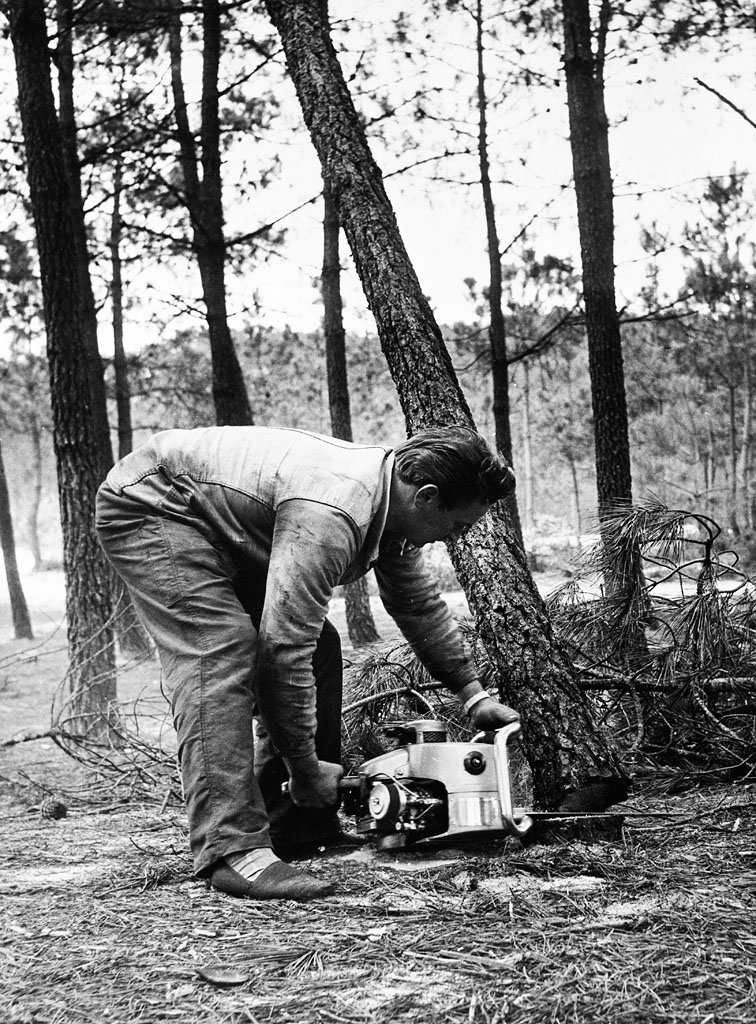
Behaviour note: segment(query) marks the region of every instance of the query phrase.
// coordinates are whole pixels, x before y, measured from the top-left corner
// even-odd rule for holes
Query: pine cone
[[[61,819],[67,816],[68,810],[67,806],[60,800],[54,797],[46,797],[43,801],[40,807],[40,812],[43,818],[55,820]]]

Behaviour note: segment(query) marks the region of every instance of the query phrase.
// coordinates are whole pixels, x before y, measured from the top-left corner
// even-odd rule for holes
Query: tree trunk
[[[603,0],[596,52],[592,48],[589,0],[562,0],[565,48],[564,57],[571,144],[583,272],[583,284],[592,396],[599,517],[632,503],[632,488],[627,413],[620,329],[615,297],[613,191],[608,141],[608,127],[603,94],[603,51],[610,6]]]
[[[734,537],[738,537],[741,532],[738,514],[739,498],[738,475],[738,453],[736,415],[736,387],[729,381],[728,386],[728,430],[729,452],[729,487],[730,491],[728,517],[728,527]]]
[[[618,642],[622,656],[632,662],[647,656],[646,639],[635,612],[638,593],[633,586],[642,575],[642,560],[638,544],[620,553],[604,525],[611,516],[632,505],[632,485],[628,423],[620,327],[615,297],[613,190],[608,140],[608,122],[605,110],[603,72],[605,46],[611,10],[608,0],[601,2],[595,54],[591,43],[590,0],[562,0],[565,48],[564,59],[574,177],[580,240],[593,415],[599,523],[604,547],[604,575],[607,594],[615,601]]]
[[[41,434],[39,420],[36,412],[32,412],[27,421],[31,446],[31,460],[29,476],[31,480],[29,506],[26,520],[29,543],[33,558],[33,570],[38,571],[44,568],[39,539],[39,510],[41,502],[42,486],[42,467]],[[35,389],[31,388],[32,397]]]
[[[80,320],[80,283],[74,239],[71,192],[65,168],[62,139],[54,103],[43,0],[6,0],[17,73],[19,102],[26,150],[27,173],[38,246],[47,342],[53,426],[62,525],[69,655],[68,702],[65,712],[67,730],[104,736],[115,696],[111,615],[110,575],[94,529],[94,503],[100,475],[100,459],[90,401],[91,388]]]
[[[87,240],[78,151],[74,96],[74,66],[72,46],[73,28],[73,0],[57,0],[57,21],[58,33],[55,57],[58,74],[59,104],[58,114],[63,144],[64,165],[69,185],[72,207],[73,245],[79,284],[80,320],[83,344],[87,355],[86,365],[89,376],[92,411],[100,462],[101,479],[105,476],[113,464],[103,363],[99,351],[97,332],[97,313],[89,269],[90,259]]]
[[[479,119],[478,144],[479,167],[486,225],[489,269],[489,306],[490,320],[489,335],[491,359],[493,405],[496,445],[509,464],[513,465],[513,452],[510,415],[509,373],[507,356],[506,327],[502,304],[503,292],[500,247],[490,175],[487,135],[487,101],[485,84],[482,0],[477,0],[475,11],[477,68],[477,96]],[[515,535],[522,546],[522,531],[516,495],[514,491],[505,501]]]
[[[332,431],[335,437],[352,442],[353,437],[345,346],[345,333],[343,325],[340,280],[341,273],[339,243],[340,224],[328,184],[324,181],[323,195],[324,205],[323,230],[323,260],[321,290],[324,312],[324,329],[329,407]]]
[[[347,370],[340,284],[339,219],[327,184],[324,180],[324,250],[322,276],[322,291],[329,405],[333,436],[349,441],[353,439]],[[370,604],[367,578],[363,577],[344,587],[345,611],[349,636],[355,647],[378,641],[380,637],[375,626]]]
[[[753,436],[753,386],[750,354],[747,350],[743,355],[744,380],[743,389],[743,407],[741,421],[741,435],[738,474],[739,473],[742,514],[742,521],[750,531],[753,527],[751,515],[751,481],[750,477],[752,458]]]
[[[14,629],[16,639],[33,639],[33,632],[27,604],[23,590],[17,563],[11,508],[2,452],[0,444],[0,544],[2,548]]]
[[[252,411],[238,358],[228,324],[226,304],[225,271],[226,247],[223,229],[224,223],[221,174],[218,75],[221,44],[219,0],[203,0],[203,63],[200,137],[202,176],[198,174],[197,151],[194,134],[189,123],[182,74],[181,0],[172,0],[169,39],[173,96],[186,203],[191,220],[193,244],[198,263],[206,312],[212,365],[212,391],[218,425],[247,425],[253,423]]]
[[[268,11],[280,35],[302,110],[350,246],[410,431],[436,424],[472,423],[470,411],[460,389],[438,327],[408,257],[391,207],[338,63],[320,0],[266,0]],[[497,507],[449,551],[503,695],[521,710],[525,745],[534,775],[536,802],[545,806],[557,806],[573,788],[585,806],[602,807],[626,795],[627,781],[617,757],[593,723],[590,706],[578,686],[569,659],[553,637],[549,620],[505,511]]]
[[[711,418],[707,418],[708,426],[708,455],[707,459],[708,471],[707,470],[708,486],[710,492],[714,492],[717,474],[718,459],[716,455],[717,448],[714,433],[714,427],[712,423]],[[714,504],[714,498],[713,493],[708,495],[711,508]]]
[[[123,458],[133,450],[133,434],[131,414],[131,394],[128,367],[124,348],[122,268],[120,250],[122,223],[120,208],[122,189],[122,161],[120,155],[116,157],[113,185],[113,209],[109,242],[111,261],[111,295],[114,355],[114,370],[119,458]],[[152,649],[148,635],[138,619],[128,590],[119,576],[113,574],[113,598],[118,642],[122,652],[134,657],[146,656]]]
[[[525,530],[532,535],[535,529],[533,511],[534,507],[533,490],[532,433],[530,395],[530,370],[528,361],[524,359],[522,363],[523,377],[522,400],[522,450],[523,474],[522,487]]]
[[[89,372],[92,410],[100,461],[100,479],[104,478],[113,464],[103,362],[99,354],[97,314],[89,269],[89,258],[79,162],[74,97],[73,29],[74,19],[72,0],[57,0],[58,44],[56,52],[59,84],[59,115],[65,164],[72,201],[73,241],[76,254],[76,269],[79,282],[81,307],[80,322],[87,353],[87,368]],[[129,594],[120,578],[106,562],[111,579],[111,591],[116,608],[115,626],[121,648],[135,655],[146,653],[150,648],[147,636],[138,621]],[[116,332],[115,317],[121,313],[121,297],[114,296],[114,341]],[[118,407],[119,450],[121,446],[122,407]],[[120,281],[114,278],[113,288],[120,287]],[[118,396],[120,382],[116,378],[116,392]],[[121,171],[117,165],[116,175]]]
[[[570,470],[572,487],[573,521],[578,549],[581,545],[582,527],[582,521],[580,501],[579,484],[576,462],[574,456],[570,453],[568,460]]]
[[[131,396],[127,362],[124,347],[122,262],[120,252],[120,246],[122,229],[121,206],[122,184],[122,159],[119,154],[116,158],[113,185],[113,208],[109,244],[111,260],[111,297],[114,352],[114,370],[117,417],[118,451],[119,459],[123,458],[133,450],[133,434],[131,414]]]

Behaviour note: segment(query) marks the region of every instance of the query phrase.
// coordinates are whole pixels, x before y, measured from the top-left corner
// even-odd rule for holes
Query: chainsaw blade
[[[626,816],[623,812],[604,812],[582,811],[545,811],[529,810],[525,813],[535,822],[542,821],[575,820],[580,821],[591,820],[595,819],[600,820],[623,818]]]

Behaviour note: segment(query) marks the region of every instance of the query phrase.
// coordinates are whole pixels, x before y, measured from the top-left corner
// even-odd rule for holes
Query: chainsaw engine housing
[[[493,734],[482,734],[467,742],[450,742],[443,722],[432,720],[387,724],[385,731],[399,740],[400,745],[395,749],[365,762],[356,775],[342,782],[343,810],[356,816],[358,833],[375,835],[379,848],[401,847],[432,838],[437,839],[472,833],[511,833],[522,836],[532,823],[527,816],[512,809],[507,747],[519,732],[519,723],[514,723]]]

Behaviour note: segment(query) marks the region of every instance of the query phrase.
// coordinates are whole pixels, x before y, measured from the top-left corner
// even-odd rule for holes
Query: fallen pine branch
[[[636,679],[626,676],[612,674],[604,676],[594,676],[589,679],[578,679],[578,686],[585,691],[597,691],[615,689],[628,691],[661,692],[675,692],[693,684],[694,680],[697,688],[707,694],[734,692],[741,690],[756,692],[756,680],[752,677],[717,677],[704,681],[699,681],[689,677],[683,677],[673,681],[647,680]]]
[[[405,695],[418,695],[422,692],[428,692],[444,688],[444,684],[436,682],[431,683],[397,687],[392,689],[380,691],[352,702],[345,706],[342,711],[343,715],[376,702],[396,696]]]
[[[32,733],[27,733],[15,736],[1,742],[0,747],[5,748],[25,743],[47,738],[55,738],[60,735],[58,730],[51,729],[42,732]]]

